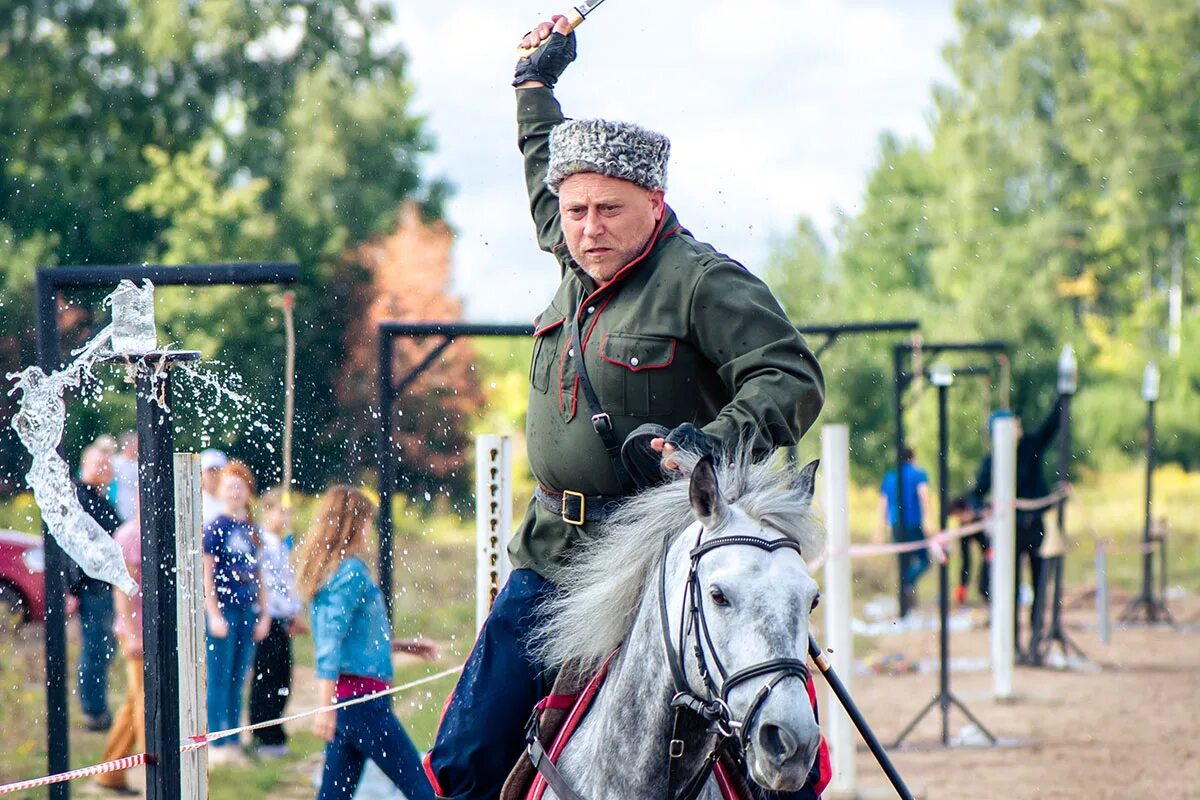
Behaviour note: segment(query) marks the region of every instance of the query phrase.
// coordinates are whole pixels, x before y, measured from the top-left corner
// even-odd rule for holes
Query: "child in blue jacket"
[[[434,644],[418,640],[393,641],[382,593],[372,580],[364,559],[369,547],[368,532],[376,511],[374,503],[358,490],[348,486],[334,486],[323,494],[312,524],[299,551],[296,587],[300,597],[310,602],[319,698],[322,703],[338,703],[389,689],[393,678],[392,652],[408,652],[432,660],[439,652]],[[312,730],[326,742],[324,770],[318,800],[353,798],[367,757],[374,761],[409,800],[434,800],[434,793],[423,771],[418,752],[392,710],[389,698],[385,696],[317,714]]]

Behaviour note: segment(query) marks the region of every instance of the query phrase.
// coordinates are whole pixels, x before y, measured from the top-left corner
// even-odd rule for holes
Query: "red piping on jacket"
[[[660,364],[641,364],[634,366],[628,363],[608,358],[604,353],[604,349],[610,335],[606,333],[602,340],[599,354],[602,361],[623,367],[628,370],[634,372],[638,372],[651,369],[660,369],[668,367],[673,362],[675,355],[677,340],[671,338],[671,350],[669,359],[665,362]]]

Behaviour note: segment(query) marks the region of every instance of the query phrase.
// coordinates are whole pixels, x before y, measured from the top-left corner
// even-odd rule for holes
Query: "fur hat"
[[[556,195],[562,182],[571,175],[583,172],[595,173],[629,181],[648,189],[665,189],[670,143],[665,136],[630,123],[595,119],[591,120],[569,120],[554,128],[549,138],[550,158],[546,184]]]

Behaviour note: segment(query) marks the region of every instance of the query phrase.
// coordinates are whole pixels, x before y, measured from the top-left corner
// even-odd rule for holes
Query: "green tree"
[[[357,459],[335,432],[343,415],[363,416],[368,409],[338,406],[334,387],[344,354],[341,325],[360,316],[364,274],[343,257],[349,248],[388,228],[402,199],[428,197],[432,214],[447,188],[421,177],[421,155],[431,147],[420,118],[410,113],[404,54],[394,41],[390,5],[382,0],[240,0],[201,4],[169,0],[70,0],[58,4],[0,4],[0,160],[0,252],[6,254],[0,339],[17,344],[20,364],[34,360],[28,313],[6,313],[9,301],[28,297],[34,265],[296,260],[303,266],[298,295],[297,475],[311,485],[346,471]],[[268,400],[268,431],[244,423],[236,433],[210,425],[217,443],[252,461],[263,475],[277,458],[282,338],[278,314],[266,289],[164,290],[158,313],[167,339],[199,347],[244,376],[248,393]],[[129,418],[127,410],[115,409],[101,428]],[[92,312],[96,296],[72,298]],[[86,426],[72,428],[78,438],[94,433]]]

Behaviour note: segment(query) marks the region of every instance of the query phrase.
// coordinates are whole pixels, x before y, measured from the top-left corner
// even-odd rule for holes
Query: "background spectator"
[[[108,730],[112,720],[107,703],[108,669],[115,647],[112,633],[114,618],[112,587],[106,582],[87,577],[77,565],[71,562],[68,572],[69,589],[79,600],[78,612],[81,626],[81,648],[77,667],[79,699],[88,731]],[[107,441],[98,440],[84,449],[81,458],[79,478],[76,482],[76,494],[83,509],[111,535],[121,523],[116,511],[107,499],[108,487],[113,478],[111,459],[111,437],[105,437]]]
[[[135,431],[127,431],[118,438],[119,451],[112,457],[113,475],[111,500],[122,522],[134,519],[138,489],[138,450],[137,435]]]
[[[260,505],[261,571],[266,590],[268,612],[271,619],[269,632],[256,648],[250,691],[249,712],[250,723],[255,724],[283,716],[290,692],[293,665],[291,636],[308,629],[300,613],[302,607],[294,588],[295,574],[291,562],[290,534],[292,521],[291,509],[284,506],[282,487],[277,487],[263,494]],[[281,724],[254,730],[253,737],[259,756],[278,757],[287,753],[287,736]]]
[[[879,539],[885,530],[891,530],[897,542],[915,542],[926,538],[924,522],[927,516],[929,497],[928,477],[926,472],[915,465],[914,454],[911,448],[905,447],[902,452],[903,464],[901,479],[897,481],[896,469],[888,471],[881,482],[880,491],[881,526]],[[901,610],[901,615],[915,605],[917,580],[930,566],[929,552],[924,548],[900,554],[902,582],[902,592],[905,598],[905,608]],[[902,491],[904,519],[897,532],[897,496]]]
[[[246,465],[233,460],[222,469],[217,486],[217,495],[222,504],[222,513],[204,527],[203,535],[205,598],[207,625],[207,718],[210,733],[239,726],[246,674],[254,655],[254,643],[266,637],[270,623],[258,557],[261,543],[260,535],[251,517],[250,508],[255,484],[253,475]],[[237,736],[230,736],[210,744],[210,763],[219,764],[243,759]]]
[[[126,662],[127,682],[126,695],[109,732],[102,761],[106,762],[129,756],[145,750],[145,721],[143,675],[142,612],[142,596],[140,589],[131,597],[118,590],[114,594],[116,620],[114,629]],[[114,538],[120,546],[130,573],[141,587],[141,532],[135,504],[134,517],[120,526],[114,534]],[[135,795],[140,794],[128,786],[126,769],[97,775],[96,781],[101,787],[118,793]]]
[[[223,507],[217,495],[222,469],[228,464],[228,460],[224,452],[211,448],[202,451],[200,455],[201,463],[202,515],[202,524],[206,526],[222,514]]]
[[[432,659],[437,657],[436,646],[416,639],[394,642],[381,590],[375,585],[364,559],[369,547],[367,532],[377,508],[362,492],[348,486],[337,486],[325,491],[299,553],[297,592],[311,604],[319,703],[326,704],[386,691],[394,677],[390,654],[398,649]],[[415,747],[394,713],[388,697],[377,698],[315,715],[313,731],[327,743],[319,800],[350,799],[357,790],[366,758],[373,760],[409,800],[435,800]]]

